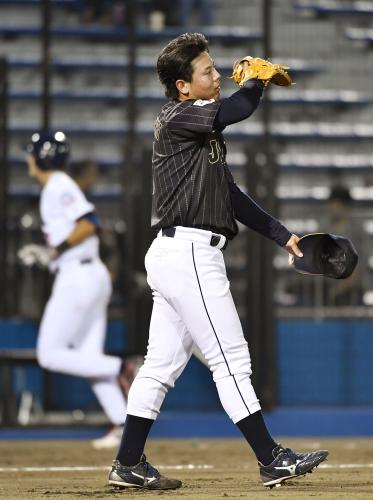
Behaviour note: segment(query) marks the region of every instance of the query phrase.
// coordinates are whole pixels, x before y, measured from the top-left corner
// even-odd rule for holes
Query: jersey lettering
[[[208,156],[209,163],[212,164],[222,161],[222,148],[220,143],[217,139],[213,139],[209,141],[209,142],[211,150]]]

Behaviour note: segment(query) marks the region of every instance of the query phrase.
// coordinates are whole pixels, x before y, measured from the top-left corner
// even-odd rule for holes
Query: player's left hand
[[[274,64],[267,60],[256,57],[246,56],[240,61],[235,63],[233,67],[232,78],[241,88],[247,80],[255,78],[254,79],[262,80],[266,87],[270,82],[280,86],[291,86],[293,83],[291,76],[286,71],[290,67],[278,64]]]
[[[287,252],[289,253],[289,265],[293,264],[294,260],[294,256],[301,257],[303,257],[303,255],[299,247],[298,248],[298,243],[300,239],[297,235],[293,234],[292,235],[284,247]]]

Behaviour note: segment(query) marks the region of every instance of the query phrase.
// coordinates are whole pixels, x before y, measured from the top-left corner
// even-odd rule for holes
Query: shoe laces
[[[287,448],[283,449],[290,458],[296,462],[299,458],[295,452],[291,449],[290,448]]]
[[[159,471],[148,462],[145,454],[143,454],[140,460],[140,462],[145,469],[146,475],[150,475],[150,474],[158,478],[160,477],[160,475]]]
[[[276,458],[280,455],[284,453],[295,462],[299,458],[293,450],[289,448],[284,448],[283,446],[279,445],[278,445],[277,449],[278,451],[275,457]]]

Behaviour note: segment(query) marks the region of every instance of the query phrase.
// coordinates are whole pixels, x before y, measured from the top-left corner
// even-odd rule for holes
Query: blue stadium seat
[[[365,172],[373,168],[373,157],[369,154],[329,154],[317,153],[312,155],[308,154],[297,153],[291,154],[283,153],[278,155],[277,162],[280,167],[285,170],[300,170],[309,172],[332,171],[352,171],[358,173]]]
[[[292,154],[286,153],[282,153],[277,156],[276,160],[279,167],[284,171],[298,171],[314,173],[324,171],[337,171],[362,173],[373,169],[373,156],[368,154],[351,154],[347,155],[341,154],[306,154],[296,153]],[[123,167],[123,161],[117,157],[103,157],[95,160],[99,169],[103,170],[107,170],[119,168]],[[245,154],[231,153],[228,158],[229,167],[233,170],[243,166],[245,162]],[[10,168],[25,168],[25,160],[23,155],[18,156],[11,156],[7,162]]]
[[[96,201],[119,201],[123,194],[122,190],[120,186],[108,186],[104,188],[97,188],[92,194],[92,198]],[[31,185],[29,186],[21,186],[23,187],[14,186],[9,190],[9,194],[13,199],[22,200],[30,199],[34,199],[40,196],[40,190],[37,186]]]
[[[360,28],[351,27],[346,29],[345,34],[348,39],[354,42],[360,43],[368,46],[373,44],[373,29],[370,29]]]
[[[277,190],[276,195],[278,200],[284,200],[288,203],[320,203],[328,200],[330,192],[330,188],[326,186],[281,186]],[[123,189],[119,186],[107,186],[103,187],[97,187],[92,193],[91,197],[96,201],[119,201],[125,193],[125,188]],[[26,186],[12,186],[9,191],[9,195],[15,200],[23,201],[29,199],[31,200],[37,198],[40,194],[40,189],[34,185]],[[359,186],[351,190],[351,195],[355,202],[360,204],[366,204],[371,205],[373,201],[373,189]]]
[[[337,106],[354,106],[369,105],[373,104],[373,94],[368,94],[350,90],[305,90],[301,91],[293,90],[291,92],[285,91],[280,93],[278,92],[272,92],[271,97],[272,101],[277,104],[292,105],[324,105]]]
[[[51,96],[54,100],[59,101],[122,101],[128,98],[128,92],[122,89],[94,90],[85,89],[80,91],[57,91],[52,93]],[[166,99],[162,93],[149,90],[138,90],[136,95],[139,100],[146,103],[153,102],[161,103],[166,100]],[[22,100],[39,99],[42,95],[41,91],[33,90],[14,90],[9,93],[11,99]]]
[[[106,58],[79,58],[75,57],[71,58],[63,58],[55,57],[51,63],[53,69],[60,70],[91,70],[122,71],[127,70],[129,66],[128,61],[105,57]],[[296,59],[286,61],[291,68],[291,73],[295,78],[299,76],[320,73],[326,70],[325,64]],[[40,57],[10,56],[8,60],[11,69],[31,69],[41,65]],[[138,56],[136,63],[136,69],[139,71],[155,71],[156,60],[152,58]],[[233,61],[226,58],[220,58],[218,57],[214,59],[219,72],[229,74],[232,70]]]
[[[270,133],[272,138],[280,140],[331,140],[342,141],[349,140],[354,141],[369,140],[373,140],[373,125],[369,124],[351,124],[320,122],[316,123],[306,122],[279,122],[272,126]],[[122,138],[128,131],[128,125],[113,125],[104,127],[93,124],[88,126],[86,125],[64,125],[60,123],[59,127],[63,128],[66,133],[70,135],[83,136],[90,136],[113,137],[118,136]],[[262,136],[263,132],[261,124],[254,122],[249,123],[241,123],[230,127],[225,133],[226,136],[234,140],[244,140],[250,138],[258,138]],[[11,134],[21,134],[29,136],[35,129],[35,125],[14,125],[10,127]],[[151,123],[138,125],[136,132],[141,136],[148,137],[153,137],[153,125]]]
[[[94,25],[78,25],[74,26],[53,26],[50,33],[54,37],[72,37],[87,38],[99,40],[105,39],[116,40],[125,40],[128,36],[128,30],[124,27],[114,27]],[[233,42],[237,43],[244,42],[255,42],[260,40],[262,36],[260,32],[246,27],[225,27],[216,26],[212,27],[203,27],[204,34],[208,37],[210,41],[216,41],[229,43]],[[140,27],[137,31],[137,37],[143,41],[153,41],[173,38],[184,32],[185,28],[172,28],[167,27],[160,31],[154,31],[144,27]],[[42,30],[41,26],[22,26],[0,25],[0,36],[39,36]],[[202,28],[194,27],[189,30],[201,30]]]
[[[361,1],[345,3],[334,0],[300,0],[293,3],[294,8],[298,10],[310,12],[320,16],[330,15],[345,16],[362,16],[373,15],[373,2]]]
[[[304,105],[357,106],[373,104],[373,95],[365,94],[353,91],[287,91],[283,92],[274,92],[270,95],[270,99],[274,104],[289,105]],[[121,101],[128,98],[128,91],[120,89],[109,89],[105,90],[97,89],[86,89],[79,91],[56,91],[52,93],[52,98],[57,101]],[[136,95],[140,103],[146,103],[153,102],[161,104],[165,101],[163,92],[139,89]],[[12,99],[23,100],[29,100],[41,98],[41,91],[31,90],[10,90],[10,96]]]
[[[99,169],[112,169],[119,168],[123,166],[123,161],[118,158],[112,157],[105,157],[107,158],[96,159],[96,162]],[[26,168],[25,158],[24,155],[15,155],[9,157],[7,163],[11,168]]]

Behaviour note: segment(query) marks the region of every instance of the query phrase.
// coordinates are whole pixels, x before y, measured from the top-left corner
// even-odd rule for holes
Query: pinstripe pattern
[[[204,229],[223,234],[231,240],[237,233],[237,225],[234,219],[229,190],[228,182],[232,177],[225,160],[226,154],[225,142],[221,133],[213,130],[213,123],[220,103],[212,101],[198,105],[198,101],[190,100],[182,102],[172,100],[163,107],[155,123],[152,166],[153,172],[152,228],[157,229],[177,225]]]

